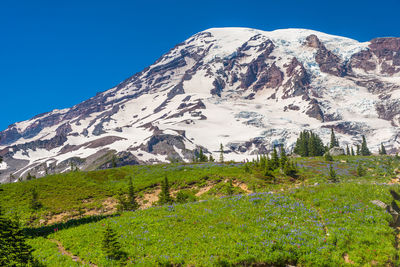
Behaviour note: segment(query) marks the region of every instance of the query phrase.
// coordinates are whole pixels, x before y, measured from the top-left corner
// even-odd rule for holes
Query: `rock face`
[[[13,124],[0,133],[0,154],[5,162],[0,167],[0,182],[8,182],[26,176],[28,171],[39,177],[49,173],[69,171],[71,167],[89,170],[129,164],[155,163],[171,161],[190,161],[198,149],[202,148],[206,154],[218,158],[219,145],[223,143],[226,160],[242,160],[263,153],[269,153],[275,144],[284,144],[289,153],[300,131],[306,129],[312,130],[328,141],[331,127],[335,129],[342,145],[354,145],[360,143],[360,135],[366,135],[371,151],[377,151],[382,141],[391,154],[400,150],[400,38],[377,38],[365,43],[341,37],[303,29],[288,29],[269,32],[243,28],[214,28],[196,34],[173,48],[149,67],[127,79],[115,87],[101,93],[73,107],[40,114],[29,120]]]

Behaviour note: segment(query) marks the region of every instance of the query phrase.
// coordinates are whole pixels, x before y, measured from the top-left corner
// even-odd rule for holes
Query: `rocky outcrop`
[[[310,85],[310,76],[307,72],[303,64],[299,62],[297,58],[295,57],[291,60],[290,64],[284,65],[286,68],[286,75],[288,78],[287,82],[283,85],[284,89],[284,93],[282,97],[284,99],[291,97],[306,95],[308,94],[308,90]]]
[[[377,71],[379,65],[379,74],[386,76],[392,76],[400,72],[400,38],[377,38],[370,41],[368,48],[357,53],[352,56],[348,64],[351,70],[360,69],[367,73],[373,73]]]
[[[320,41],[316,35],[311,35],[306,38],[306,45],[317,49],[316,56],[315,54],[315,59],[319,66],[321,71],[327,73],[337,76],[342,77],[346,75],[346,68],[342,63],[340,58],[332,52],[326,48],[324,44]]]
[[[307,111],[306,112],[307,115],[311,117],[321,121],[323,122],[324,120],[324,115],[319,105],[319,103],[316,99],[312,99],[309,103],[309,107]]]

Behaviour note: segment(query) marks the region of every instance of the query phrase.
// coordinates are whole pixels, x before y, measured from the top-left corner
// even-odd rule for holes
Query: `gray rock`
[[[330,155],[334,156],[345,155],[345,152],[343,148],[338,147],[334,147],[329,150]]]

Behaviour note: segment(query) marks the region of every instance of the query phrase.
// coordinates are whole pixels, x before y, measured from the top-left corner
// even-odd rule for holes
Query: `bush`
[[[333,161],[333,157],[331,156],[329,152],[325,153],[324,157],[325,161],[331,161],[329,162]]]
[[[176,198],[176,202],[178,203],[182,203],[193,202],[197,200],[196,196],[190,192],[186,190],[181,190],[177,193]]]
[[[361,163],[360,162],[357,166],[356,172],[358,177],[361,177],[365,175],[365,171],[364,168],[363,168]]]
[[[335,183],[339,182],[339,180],[337,176],[336,172],[332,166],[331,164],[329,167],[328,180],[331,182]]]

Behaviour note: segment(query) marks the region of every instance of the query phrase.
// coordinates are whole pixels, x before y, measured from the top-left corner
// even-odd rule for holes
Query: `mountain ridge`
[[[0,133],[0,155],[4,157],[5,165],[1,167],[0,181],[6,181],[12,173],[15,178],[24,177],[29,171],[40,177],[46,173],[67,171],[72,163],[81,169],[105,168],[110,166],[110,157],[116,153],[119,165],[161,162],[172,160],[190,161],[195,150],[201,147],[208,154],[218,152],[220,142],[226,147],[227,159],[242,160],[260,153],[268,153],[274,144],[283,143],[287,149],[291,149],[299,131],[303,129],[314,130],[324,137],[328,136],[331,127],[337,131],[342,144],[356,145],[360,140],[360,135],[364,133],[371,142],[371,149],[376,150],[382,141],[391,153],[398,152],[400,145],[398,141],[400,118],[400,38],[377,38],[361,43],[352,39],[304,29],[286,29],[267,32],[254,29],[253,28],[212,28],[195,34],[160,57],[155,63],[125,80],[116,86],[70,108],[43,113],[28,120],[13,124]]]

